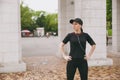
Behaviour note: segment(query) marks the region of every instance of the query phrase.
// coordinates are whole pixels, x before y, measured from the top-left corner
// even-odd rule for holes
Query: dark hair
[[[82,26],[81,28],[81,32],[83,32]]]
[[[74,21],[75,22],[76,22],[80,24],[81,25],[83,25],[83,21],[79,18],[74,18],[76,19],[72,19],[69,21],[72,25]],[[81,28],[81,32],[83,32],[82,26]]]

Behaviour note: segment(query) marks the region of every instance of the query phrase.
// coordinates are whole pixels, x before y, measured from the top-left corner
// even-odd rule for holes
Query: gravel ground
[[[17,73],[8,73],[0,74],[0,80],[66,80],[66,70],[65,72],[66,65],[66,61],[62,59],[58,58],[54,56],[42,56],[38,57],[25,57],[24,60],[27,64],[27,71],[25,72],[19,73],[21,72]],[[115,55],[111,54],[107,56],[113,58],[114,62],[114,65],[112,66],[103,66],[93,67],[89,67],[89,80],[120,80],[120,63],[114,61],[120,61],[120,55],[119,57]],[[78,72],[79,74],[78,69],[75,76],[75,79],[73,80],[80,80],[79,76]]]

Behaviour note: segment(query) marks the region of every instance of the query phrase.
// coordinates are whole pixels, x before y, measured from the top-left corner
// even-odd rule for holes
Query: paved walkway
[[[52,36],[48,38],[45,37],[41,38],[40,37],[30,38],[22,38],[22,51],[23,57],[40,56],[52,56],[56,55],[56,54],[58,51],[59,46],[60,42],[59,38],[58,37],[54,37]],[[108,54],[112,52],[111,50],[112,50],[111,42],[112,42],[110,38],[108,42],[109,43],[107,47],[108,53]]]
[[[59,41],[58,37],[54,37],[52,36],[48,38],[45,37],[41,38],[42,37],[28,38],[22,38],[22,51],[23,57],[38,56],[52,56],[56,55],[56,54],[58,50],[58,46],[60,42]]]

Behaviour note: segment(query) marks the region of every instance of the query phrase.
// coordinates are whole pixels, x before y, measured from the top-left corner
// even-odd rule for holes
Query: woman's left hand
[[[84,58],[85,60],[89,60],[90,58],[89,54],[88,56],[87,54]]]

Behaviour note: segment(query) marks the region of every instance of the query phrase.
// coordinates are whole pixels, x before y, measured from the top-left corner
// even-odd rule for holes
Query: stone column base
[[[104,59],[100,58],[102,59],[92,59],[88,60],[88,66],[100,66],[109,65],[113,65],[113,60],[109,58],[104,58],[106,59],[102,58]]]
[[[15,72],[19,72],[26,71],[26,64],[23,62],[19,63],[12,63],[4,64],[0,64],[0,73],[4,73]]]

